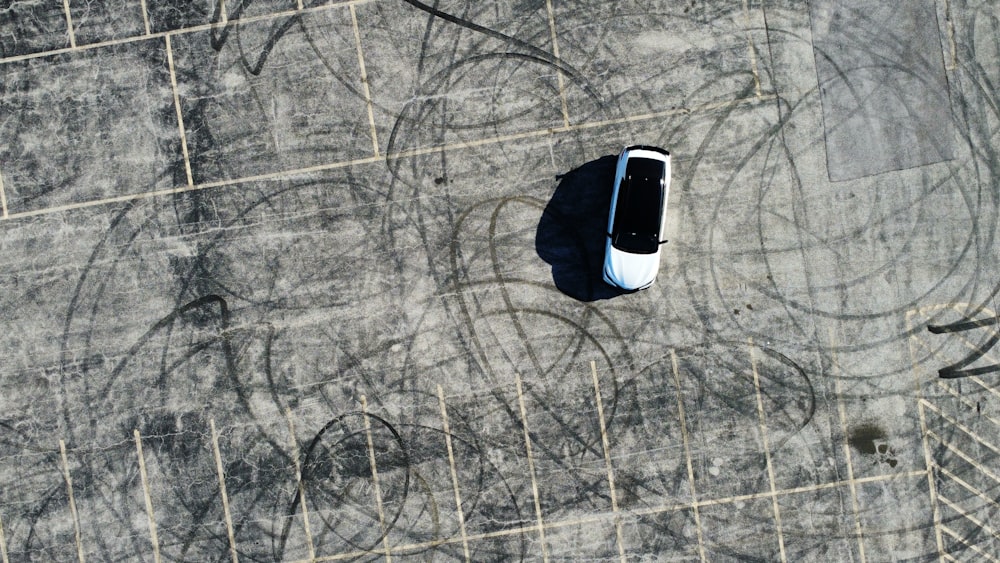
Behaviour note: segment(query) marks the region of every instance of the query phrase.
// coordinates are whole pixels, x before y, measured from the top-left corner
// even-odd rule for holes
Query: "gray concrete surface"
[[[1000,557],[1000,398],[997,317],[999,7],[989,1],[943,0],[906,7],[909,20],[874,17],[866,22],[912,22],[923,34],[906,40],[908,60],[935,61],[922,90],[897,92],[889,79],[864,100],[846,95],[824,61],[896,64],[876,27],[817,38],[818,22],[849,2],[772,0],[667,2],[415,0],[200,2],[17,2],[0,9],[0,317],[5,361],[0,369],[0,560],[6,561],[981,561]],[[629,143],[660,144],[674,153],[668,242],[657,285],[637,294],[616,294],[599,281],[602,240],[614,155]],[[831,141],[831,121],[848,115],[857,131],[887,117],[929,145],[857,147]],[[837,57],[818,54],[832,36]],[[950,146],[930,159],[923,147]]]

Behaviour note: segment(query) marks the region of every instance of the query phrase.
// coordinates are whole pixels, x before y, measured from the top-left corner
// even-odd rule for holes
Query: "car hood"
[[[636,290],[646,287],[654,281],[659,269],[660,255],[659,251],[651,254],[636,254],[623,252],[609,245],[605,265],[604,275],[612,283],[625,290]]]

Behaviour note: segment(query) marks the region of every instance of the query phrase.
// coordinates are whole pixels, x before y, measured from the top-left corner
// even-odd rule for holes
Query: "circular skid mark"
[[[552,197],[545,206],[536,231],[535,246],[538,256],[551,265],[553,282],[558,289],[568,296],[581,301],[593,301],[618,296],[621,292],[603,282],[602,274],[609,209],[617,159],[614,155],[608,155],[584,164],[563,175]]]
[[[404,422],[394,424],[372,413],[350,412],[331,420],[314,438],[303,453],[303,486],[317,552],[356,552],[381,553],[385,536],[393,546],[426,545],[422,548],[405,548],[408,554],[433,554],[444,550],[454,555],[462,550],[446,441],[449,437],[456,464],[453,468],[460,487],[464,520],[470,526],[493,526],[492,532],[527,521],[511,487],[480,445],[480,438],[468,424],[462,406],[455,406],[450,415],[454,423],[453,433],[448,436],[439,428]],[[289,516],[302,510],[297,495],[289,509]],[[485,544],[474,548],[474,552],[489,547]],[[428,545],[444,539],[445,545]],[[291,519],[282,537],[288,536]]]
[[[451,252],[451,272],[459,314],[459,327],[467,337],[480,369],[494,385],[500,382],[510,382],[514,373],[521,373],[529,381],[556,373],[566,373],[579,370],[591,360],[598,361],[600,371],[610,370],[613,375],[616,366],[630,363],[628,351],[617,328],[608,316],[592,305],[583,306],[564,299],[524,257],[524,250],[530,240],[531,229],[544,205],[538,199],[524,197],[490,199],[466,210],[456,221]]]
[[[830,347],[826,328],[837,329],[848,341],[837,349],[869,349],[894,343],[907,334],[898,331],[904,312],[924,304],[961,301],[995,285],[983,276],[998,216],[993,199],[983,197],[982,188],[967,169],[972,162],[958,161],[872,177],[846,185],[832,185],[799,168],[796,162],[802,155],[787,143],[785,128],[800,124],[816,95],[814,91],[791,107],[780,99],[780,120],[745,133],[738,113],[721,111],[699,150],[686,164],[681,191],[695,185],[716,186],[709,198],[686,199],[685,222],[689,226],[703,225],[693,232],[679,268],[687,282],[690,298],[699,305],[703,324],[716,330],[727,327],[774,341],[796,343],[820,333],[819,347]],[[731,145],[733,131],[752,147],[719,179],[711,156]],[[797,139],[803,135],[800,125],[787,133]],[[723,315],[712,315],[704,303],[712,303]],[[873,322],[887,327],[873,337]],[[710,201],[710,217],[703,214],[705,200]],[[890,366],[886,372],[907,367]]]

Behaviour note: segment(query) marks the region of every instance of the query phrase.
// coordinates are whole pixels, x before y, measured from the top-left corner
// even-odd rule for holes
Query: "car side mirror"
[[[660,243],[658,244],[662,245],[667,243],[669,241],[667,240],[663,240],[658,242]]]

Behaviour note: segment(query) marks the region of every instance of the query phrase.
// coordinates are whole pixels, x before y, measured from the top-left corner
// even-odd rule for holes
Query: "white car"
[[[604,282],[626,291],[636,291],[649,287],[654,281],[659,270],[661,245],[667,241],[663,240],[670,179],[670,153],[664,149],[641,145],[633,145],[623,149],[618,158],[611,202],[606,240],[606,248],[603,276]]]

